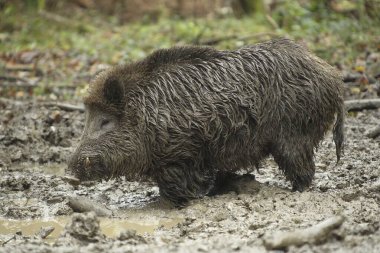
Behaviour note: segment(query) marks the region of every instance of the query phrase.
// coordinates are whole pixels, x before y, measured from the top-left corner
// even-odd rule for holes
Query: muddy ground
[[[77,184],[65,178],[64,173],[66,160],[78,142],[83,127],[84,115],[81,111],[64,109],[45,102],[11,100],[3,98],[0,102],[0,167],[0,252],[174,252],[267,252],[264,241],[277,231],[290,231],[311,227],[331,217],[345,216],[344,224],[330,232],[324,240],[299,246],[291,246],[273,252],[380,252],[380,136],[372,140],[365,135],[380,124],[380,109],[350,113],[346,120],[346,143],[345,154],[337,166],[331,132],[327,135],[316,154],[317,169],[312,187],[303,193],[293,192],[271,157],[263,163],[260,170],[255,172],[256,180],[246,179],[234,183],[240,186],[237,191],[193,201],[181,209],[173,208],[159,198],[158,189],[153,183],[128,182],[122,179],[96,183]],[[85,214],[74,213],[69,203],[69,196],[80,196],[88,198],[112,211],[110,217],[96,217],[95,213]]]

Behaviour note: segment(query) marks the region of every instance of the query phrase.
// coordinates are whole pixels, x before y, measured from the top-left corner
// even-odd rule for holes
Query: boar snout
[[[107,171],[104,163],[104,159],[100,155],[96,155],[83,153],[79,153],[72,156],[69,162],[68,169],[68,173],[74,176],[80,180],[80,181],[97,180],[104,178],[105,172]]]

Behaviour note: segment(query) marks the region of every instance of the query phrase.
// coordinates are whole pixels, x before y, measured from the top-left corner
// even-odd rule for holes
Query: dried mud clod
[[[92,242],[96,242],[104,240],[105,236],[100,232],[100,228],[99,221],[94,211],[89,213],[79,214],[73,214],[71,219],[65,228],[63,235],[65,237],[73,238],[85,243]]]
[[[143,243],[147,243],[147,242],[144,237],[141,236],[137,234],[136,230],[128,229],[123,231],[122,231],[118,237],[116,238],[120,241],[125,241],[129,243],[127,244],[131,244],[135,245]]]
[[[4,190],[13,191],[24,191],[30,189],[32,183],[31,180],[26,177],[21,177],[7,176],[0,179],[0,188]]]

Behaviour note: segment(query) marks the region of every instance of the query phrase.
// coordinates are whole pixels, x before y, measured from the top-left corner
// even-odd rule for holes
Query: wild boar
[[[218,180],[241,169],[252,170],[265,158],[271,155],[292,185],[294,190],[302,191],[311,184],[315,172],[314,151],[334,121],[333,134],[336,147],[336,155],[339,162],[344,139],[343,129],[344,121],[343,85],[341,75],[331,66],[291,40],[280,38],[232,51],[221,51],[208,47],[189,46],[158,50],[142,60],[121,66],[116,66],[102,72],[94,79],[84,100],[86,111],[85,128],[79,146],[69,162],[68,169],[81,180],[99,179],[125,176],[130,179],[149,178],[157,182],[161,196],[179,205],[190,199],[198,198],[210,193]]]

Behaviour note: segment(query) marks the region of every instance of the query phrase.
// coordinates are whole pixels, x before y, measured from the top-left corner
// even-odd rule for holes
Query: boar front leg
[[[182,206],[192,199],[200,198],[204,196],[211,190],[213,186],[215,181],[215,177],[214,173],[211,173],[202,168],[194,168],[182,164],[180,165],[175,165],[171,164],[173,165],[165,166],[160,169],[158,174],[156,177],[161,197],[162,197],[172,202],[175,206],[179,207]]]

